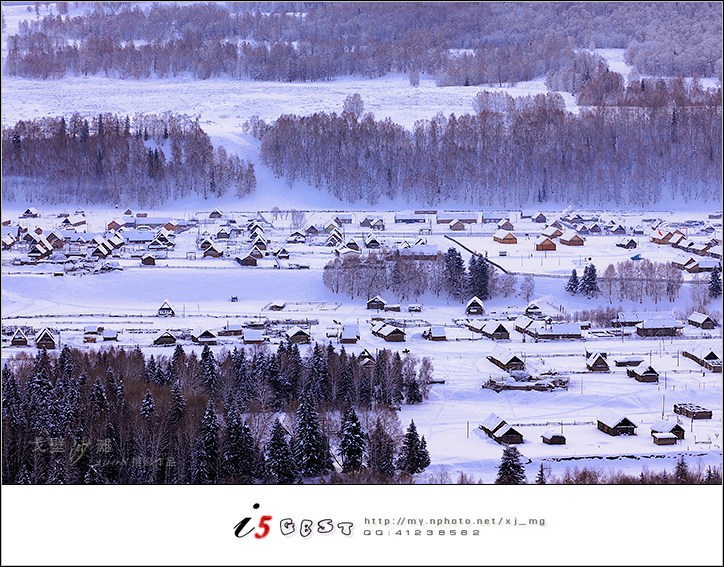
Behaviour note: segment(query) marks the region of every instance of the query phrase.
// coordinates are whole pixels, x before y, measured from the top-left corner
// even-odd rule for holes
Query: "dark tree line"
[[[463,302],[474,296],[484,300],[498,295],[509,296],[515,292],[515,276],[499,273],[482,258],[472,254],[467,267],[460,253],[453,247],[444,252],[422,259],[413,259],[396,251],[388,254],[371,253],[362,257],[354,255],[334,259],[326,264],[323,273],[323,282],[332,292],[349,295],[350,299],[359,298],[368,299],[376,295],[386,295],[389,291],[397,298],[402,300],[415,299],[428,292]]]
[[[573,47],[627,47],[627,60],[643,74],[721,76],[721,7],[715,3],[681,3],[551,2],[538,5],[527,3],[447,2],[443,3],[357,2],[253,3],[201,3],[182,6],[157,3],[144,9],[132,3],[94,3],[83,16],[71,16],[64,9],[35,21],[21,21],[18,34],[9,37],[6,69],[9,74],[40,78],[96,74],[129,78],[164,77],[187,73],[203,79],[215,76],[285,81],[318,81],[344,75],[380,76],[390,72],[434,74],[440,84],[472,85],[512,83],[559,70],[575,57]]]
[[[90,120],[76,113],[69,117],[45,118],[21,122],[2,130],[2,152],[3,198],[10,201],[14,199],[48,203],[78,202],[89,203],[117,203],[127,201],[151,205],[193,194],[217,198],[231,190],[240,197],[256,189],[256,180],[253,165],[212,145],[209,137],[201,128],[197,120],[177,115],[139,115],[132,117],[102,113]]]
[[[560,95],[539,95],[514,99],[506,94],[481,96],[476,102],[476,114],[433,118],[418,122],[411,132],[387,119],[377,122],[369,113],[360,119],[350,113],[316,113],[310,116],[281,115],[270,127],[256,126],[255,130],[261,137],[261,159],[275,174],[291,183],[300,180],[325,189],[340,199],[373,203],[384,197],[402,197],[412,203],[435,205],[450,199],[475,206],[554,202],[569,204],[649,206],[658,203],[664,195],[686,202],[716,200],[722,180],[721,98],[709,96],[707,104],[673,106],[675,99],[670,97],[665,105],[652,107],[600,106],[574,114],[566,112]]]
[[[289,483],[319,479],[332,474],[364,474],[368,482],[389,482],[421,472],[429,463],[424,437],[420,438],[414,427],[403,436],[393,404],[422,402],[429,386],[429,360],[417,373],[416,358],[379,350],[374,366],[363,366],[356,356],[317,344],[303,357],[296,346],[281,345],[276,353],[262,349],[213,352],[206,346],[200,357],[177,346],[171,356],[144,356],[140,349],[82,352],[65,346],[57,356],[41,350],[36,357],[18,355],[2,369],[3,483],[146,484]]]

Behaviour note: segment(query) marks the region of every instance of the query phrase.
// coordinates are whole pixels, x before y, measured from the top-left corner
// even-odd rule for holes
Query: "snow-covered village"
[[[147,3],[3,3],[2,54],[2,378],[3,484],[475,484],[722,484],[722,394],[721,5],[658,4],[659,28],[647,27],[647,3],[596,3],[606,26],[575,12],[588,3],[572,3],[563,37],[550,31],[557,3],[529,10],[476,2],[454,7],[357,3]],[[387,7],[392,23],[417,29],[414,43],[374,33],[355,59],[349,56]],[[426,50],[434,10],[451,12],[437,33],[449,53]],[[316,38],[314,26],[327,26],[339,49]],[[676,59],[659,58],[662,47],[683,50]],[[505,26],[516,24],[517,39],[504,42]],[[516,41],[534,52],[527,64]],[[476,23],[458,33],[461,17]]]

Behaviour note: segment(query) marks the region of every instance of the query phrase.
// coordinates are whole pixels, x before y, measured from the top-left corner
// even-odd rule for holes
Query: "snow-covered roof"
[[[710,316],[699,312],[694,312],[688,317],[688,321],[694,321],[692,322],[697,323],[701,324],[707,320],[711,320],[713,321]]]
[[[342,339],[359,339],[360,335],[359,326],[356,324],[345,324],[342,329],[340,337]]]
[[[300,327],[296,326],[294,326],[286,331],[286,335],[290,338],[297,335],[302,334],[308,336],[309,336],[309,333]]]
[[[599,414],[597,419],[601,422],[610,427],[614,427],[620,424],[623,420],[627,419],[626,417],[621,415],[614,411],[609,409],[603,409]]]
[[[636,326],[637,328],[646,329],[673,328],[682,328],[682,325],[677,321],[672,318],[660,318],[658,319],[647,319],[638,323]]]
[[[651,425],[651,431],[661,433],[669,433],[678,425],[677,423],[665,420],[658,420]]]
[[[483,332],[491,334],[498,331],[501,326],[503,330],[507,332],[507,328],[501,323],[497,321],[487,321],[482,328]]]
[[[466,305],[466,307],[469,307],[474,304],[479,304],[477,305],[484,306],[483,301],[476,296],[475,296],[469,300]]]
[[[492,432],[494,431],[503,424],[506,422],[495,413],[491,413],[482,423],[481,425],[488,430]]]
[[[494,233],[493,237],[499,239],[504,239],[508,237],[516,238],[514,234],[512,232],[504,230],[499,230]]]

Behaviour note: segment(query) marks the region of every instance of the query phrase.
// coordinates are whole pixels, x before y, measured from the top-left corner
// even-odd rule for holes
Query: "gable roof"
[[[630,426],[637,427],[632,421],[625,417],[609,409],[602,410],[597,419],[602,423],[610,427],[615,427],[620,425],[625,426]]]

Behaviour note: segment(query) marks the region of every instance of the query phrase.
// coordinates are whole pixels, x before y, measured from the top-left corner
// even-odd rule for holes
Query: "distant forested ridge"
[[[481,92],[475,99],[476,114],[440,116],[416,123],[411,132],[387,119],[379,121],[369,114],[360,116],[346,110],[339,114],[316,113],[310,116],[283,115],[270,125],[255,123],[251,131],[261,139],[261,159],[275,174],[291,183],[300,180],[325,189],[342,200],[375,203],[382,198],[402,198],[411,203],[433,205],[452,200],[473,206],[556,203],[596,206],[651,206],[665,198],[688,202],[715,202],[719,197],[722,180],[721,91],[705,92],[679,81],[639,81],[625,88],[606,70],[596,88],[585,89],[577,96],[594,100],[599,104],[576,113],[566,112],[561,95],[553,94],[514,98],[506,94]]]
[[[82,16],[68,14],[68,2],[58,2],[56,11],[21,22],[19,32],[8,37],[7,74],[38,78],[101,74],[121,78],[167,77],[187,73],[202,79],[219,76],[276,81],[319,81],[347,75],[377,77],[392,72],[409,73],[412,84],[421,73],[432,74],[441,85],[509,84],[553,73],[572,65],[577,49],[593,47],[626,48],[626,60],[640,74],[663,76],[722,76],[722,3],[618,2],[550,2],[538,3],[450,2],[412,3],[390,2],[263,2],[171,4],[160,3],[144,8],[132,2],[97,2]]]
[[[148,206],[194,194],[206,197],[219,197],[230,191],[241,197],[257,188],[253,164],[228,153],[224,148],[214,148],[208,136],[201,128],[197,120],[168,113],[161,116],[153,115],[123,116],[100,114],[90,121],[76,113],[67,120],[63,117],[21,121],[12,127],[2,129],[2,155],[3,199],[10,202],[16,199],[44,203],[116,203],[128,201]]]

